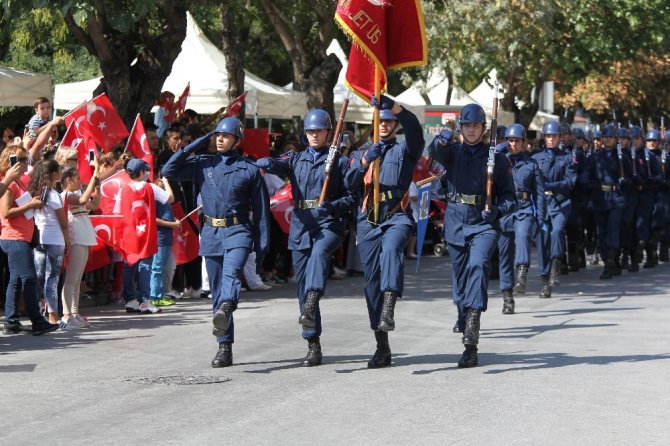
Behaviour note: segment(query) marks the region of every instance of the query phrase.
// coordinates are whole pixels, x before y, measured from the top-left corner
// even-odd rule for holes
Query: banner
[[[65,115],[64,119],[67,126],[74,124],[79,135],[88,135],[101,147],[104,152],[109,152],[122,140],[128,136],[128,131],[113,105],[104,93],[89,101],[80,105]]]
[[[417,225],[417,246],[416,244],[417,258],[416,270],[418,273],[422,251],[428,224],[430,212],[430,198],[432,185],[432,181],[419,187],[418,192],[418,201],[419,209]]]

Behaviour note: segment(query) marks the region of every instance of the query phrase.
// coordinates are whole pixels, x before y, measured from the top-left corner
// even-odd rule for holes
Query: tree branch
[[[89,36],[76,22],[70,11],[68,11],[64,16],[64,20],[68,28],[74,37],[79,43],[85,47],[90,54],[97,57],[97,52],[92,40],[91,40]]]

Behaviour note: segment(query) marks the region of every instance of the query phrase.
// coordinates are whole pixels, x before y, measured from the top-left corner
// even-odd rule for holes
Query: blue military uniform
[[[444,234],[452,264],[453,298],[460,314],[456,329],[464,332],[463,340],[466,350],[458,365],[462,367],[476,366],[476,350],[479,334],[480,313],[488,308],[488,279],[491,266],[491,257],[496,247],[500,231],[500,218],[514,211],[516,205],[513,179],[508,169],[509,163],[502,154],[496,152],[492,180],[492,205],[490,214],[484,213],[486,197],[487,167],[489,148],[480,142],[473,145],[452,143],[450,134],[436,137],[428,148],[429,155],[446,168],[447,200],[444,223]],[[479,105],[468,104],[461,111],[461,128],[468,124],[485,123],[487,118]]]
[[[585,248],[586,244],[585,229],[590,213],[587,216],[588,194],[581,184],[579,178],[585,167],[590,154],[589,150],[584,150],[581,144],[577,144],[577,139],[571,151],[577,179],[571,193],[571,209],[566,226],[568,261],[568,265],[569,271],[575,272],[582,268],[586,267],[586,257]],[[575,129],[575,137],[577,138],[586,139],[584,132],[580,129]]]
[[[630,167],[631,171],[627,173],[630,181],[621,188],[625,200],[623,213],[620,228],[620,248],[623,256],[617,255],[616,259],[617,265],[616,273],[620,273],[620,267],[625,265],[618,263],[622,257],[629,271],[634,272],[638,270],[637,263],[631,258],[634,251],[635,239],[635,217],[639,202],[638,193],[641,189],[643,184],[643,179],[637,172],[637,160],[633,161],[633,157],[637,157],[637,152],[632,151],[629,143],[627,148],[622,145],[621,152],[625,165]],[[619,138],[622,139],[630,140],[628,130],[622,127],[619,131]],[[634,165],[635,167],[635,172],[632,171]]]
[[[405,142],[398,142],[395,137],[389,140],[380,142],[381,146],[379,191],[380,195],[379,213],[381,217],[377,223],[372,223],[372,194],[366,201],[366,208],[359,211],[357,218],[357,243],[366,280],[365,291],[371,330],[393,331],[394,325],[392,312],[397,298],[402,296],[404,272],[404,251],[415,224],[410,214],[406,213],[402,207],[402,201],[412,181],[414,168],[422,153],[425,144],[422,129],[416,116],[404,108],[396,117],[405,131]],[[360,196],[364,195],[362,188],[366,172],[373,166],[364,167],[362,161],[363,152],[357,152],[351,160],[346,182],[348,190],[359,191]],[[391,313],[382,315],[385,300],[389,301],[386,305]]]
[[[640,183],[637,187],[638,202],[635,219],[635,228],[637,243],[634,261],[638,263],[642,260],[644,249],[650,254],[645,265],[648,268],[654,266],[655,248],[651,243],[651,225],[655,202],[656,192],[657,187],[663,183],[664,179],[660,163],[654,154],[647,148],[643,146],[636,149],[637,174],[641,179]]]
[[[248,256],[252,249],[256,252],[256,262],[259,269],[268,246],[269,222],[269,199],[267,189],[259,169],[250,161],[239,154],[235,148],[223,154],[189,155],[208,144],[210,133],[176,152],[162,168],[162,175],[171,180],[192,180],[201,194],[205,221],[201,234],[200,255],[204,257],[210,284],[214,315],[214,334],[220,345],[230,346],[234,341],[234,323],[232,313],[238,305],[241,285],[240,277]]]
[[[355,200],[345,186],[344,179],[348,164],[348,159],[341,155],[332,169],[326,207],[317,206],[325,177],[324,167],[328,154],[328,147],[310,148],[301,152],[292,152],[281,158],[263,158],[256,163],[269,173],[290,179],[293,196],[293,213],[290,227],[288,248],[292,250],[292,255],[297,286],[297,294],[301,314],[305,314],[305,306],[309,293],[317,293],[315,313],[315,319],[312,325],[303,324],[302,337],[307,340],[318,338],[322,332],[321,316],[318,307],[318,300],[325,291],[330,269],[330,261],[333,254],[343,241],[348,223],[344,214],[355,207]]]
[[[670,221],[670,169],[668,165],[667,153],[661,149],[660,135],[657,130],[647,131],[646,140],[654,139],[659,142],[656,149],[650,152],[656,157],[657,162],[661,167],[661,181],[657,184],[654,209],[652,216],[651,227],[650,248],[647,252],[647,258],[653,262],[649,265],[645,264],[645,266],[652,266],[659,260],[664,261],[668,261],[668,238],[670,233],[667,229],[667,226]],[[659,255],[656,254],[659,241],[660,243],[660,250]]]

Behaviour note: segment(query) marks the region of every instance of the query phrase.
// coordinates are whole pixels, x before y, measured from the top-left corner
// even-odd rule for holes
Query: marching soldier
[[[624,210],[625,200],[623,189],[630,186],[630,166],[625,158],[619,158],[615,148],[617,133],[617,127],[609,123],[602,131],[604,149],[596,153],[590,160],[582,175],[581,182],[591,190],[598,230],[598,243],[600,254],[605,263],[605,268],[599,279],[610,279],[615,275],[620,274],[620,265],[618,260],[620,244],[620,228]]]
[[[621,256],[616,257],[621,259],[620,267],[615,270],[619,274],[622,268],[626,268],[630,272],[637,272],[639,269],[638,262],[634,262],[635,216],[638,204],[638,192],[642,189],[643,179],[637,171],[637,162],[633,171],[633,160],[637,157],[637,152],[633,153],[631,146],[630,133],[628,129],[619,127],[618,132],[622,153],[626,164],[631,166],[630,179],[632,183],[624,185],[622,189],[625,201],[623,214],[621,222],[620,237]]]
[[[346,182],[348,190],[357,191],[366,183],[363,194],[363,205],[358,214],[357,223],[357,242],[366,282],[365,290],[370,326],[374,333],[377,344],[376,351],[368,363],[368,368],[377,368],[391,365],[391,353],[387,332],[395,330],[394,311],[396,302],[403,294],[404,258],[403,251],[412,233],[415,223],[403,207],[403,198],[409,189],[415,165],[421,156],[424,146],[423,130],[416,116],[385,96],[381,96],[381,105],[379,127],[380,143],[370,146],[365,153],[357,152],[351,160]],[[380,203],[378,220],[374,221],[372,209],[373,203],[370,184],[373,162],[380,158],[379,179]],[[405,142],[397,142],[396,134],[402,124],[405,135]],[[373,104],[377,103],[373,96]]]
[[[267,172],[282,177],[289,177],[292,187],[294,204],[289,236],[289,248],[292,252],[292,257],[295,273],[300,313],[299,322],[302,326],[302,336],[308,343],[308,352],[302,364],[305,367],[319,366],[322,361],[320,338],[322,330],[319,302],[325,291],[329,273],[331,256],[344,240],[348,220],[343,215],[354,207],[356,201],[343,184],[348,162],[346,157],[340,156],[332,171],[327,200],[319,204],[319,200],[325,177],[325,165],[328,155],[329,144],[327,139],[332,128],[330,117],[326,111],[319,109],[313,109],[305,116],[304,125],[308,146],[307,150],[300,152],[290,152],[282,158],[262,158],[255,164]]]
[[[658,184],[656,191],[655,203],[652,215],[651,228],[651,236],[646,251],[647,260],[643,266],[645,268],[652,268],[658,264],[659,258],[657,252],[658,248],[658,244],[662,239],[670,209],[670,191],[668,187],[668,181],[667,154],[662,151],[660,133],[657,129],[651,129],[645,134],[646,145],[647,149],[654,155],[661,167],[661,180]]]
[[[210,284],[213,308],[213,333],[220,347],[211,363],[212,367],[227,367],[233,364],[232,344],[234,340],[234,328],[233,313],[237,308],[241,285],[240,278],[249,253],[255,250],[257,270],[261,267],[263,258],[268,246],[269,220],[269,200],[267,190],[259,169],[252,163],[240,155],[237,149],[243,137],[243,125],[238,119],[230,117],[221,120],[214,131],[196,140],[184,148],[177,150],[162,169],[162,175],[171,180],[194,182],[202,197],[204,221],[201,238],[200,255],[204,257]],[[216,154],[190,156],[200,150],[206,150],[213,135],[216,142]]]
[[[585,167],[589,155],[585,132],[577,127],[574,131],[574,144],[572,150],[573,163],[575,167],[577,181],[571,192],[571,210],[566,227],[568,259],[568,267],[569,271],[574,272],[586,267],[585,238],[584,223],[586,220],[584,216],[588,202],[587,193],[579,181],[580,176]]]
[[[491,256],[496,247],[500,229],[500,218],[515,210],[514,183],[508,169],[508,164],[503,155],[496,153],[493,176],[492,191],[493,198],[489,210],[485,210],[486,195],[488,148],[482,141],[486,128],[486,115],[479,104],[468,104],[461,109],[460,126],[463,144],[453,144],[453,133],[447,129],[443,130],[428,147],[429,154],[446,168],[447,196],[448,204],[444,220],[445,236],[452,265],[453,291],[454,300],[459,312],[458,329],[462,331],[465,350],[458,363],[458,367],[474,367],[478,364],[477,349],[479,336],[481,312],[486,310],[488,298],[488,278],[491,266]]]
[[[503,314],[513,314],[515,306],[513,295],[513,290],[519,293],[525,293],[528,268],[530,264],[531,238],[536,229],[536,225],[545,226],[546,211],[544,188],[544,181],[538,163],[522,150],[526,142],[526,129],[520,124],[513,124],[507,128],[505,135],[508,145],[507,153],[505,157],[506,166],[512,175],[514,184],[517,202],[517,208],[514,212],[502,217],[500,221],[501,233],[498,244],[500,263],[500,287],[503,297]]]
[[[559,148],[560,129],[557,121],[549,121],[542,126],[546,149],[532,156],[538,163],[543,175],[547,205],[548,231],[540,231],[537,237],[538,265],[543,282],[543,286],[539,298],[551,298],[551,287],[560,285],[558,277],[561,272],[561,260],[565,254],[565,228],[571,207],[570,193],[575,184],[576,178],[576,173],[571,154],[563,155]]]

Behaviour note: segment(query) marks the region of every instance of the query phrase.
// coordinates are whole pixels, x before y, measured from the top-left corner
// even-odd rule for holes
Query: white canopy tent
[[[204,34],[191,15],[187,12],[187,24],[186,37],[182,45],[182,50],[175,60],[172,71],[161,89],[173,92],[177,98],[190,81],[190,95],[187,102],[187,107],[204,114],[213,113],[229,102],[227,97],[228,81],[225,56]],[[247,116],[257,115],[262,117],[289,118],[306,113],[306,98],[304,93],[289,90],[264,81],[245,70],[245,88],[248,92],[246,99],[246,110]],[[55,85],[55,105],[60,109],[71,109],[84,101],[92,98],[92,93],[99,83],[99,78],[81,82]]]
[[[33,106],[35,99],[39,97],[44,97],[51,98],[52,92],[52,82],[49,76],[33,73],[3,66],[0,66],[0,106]]]

